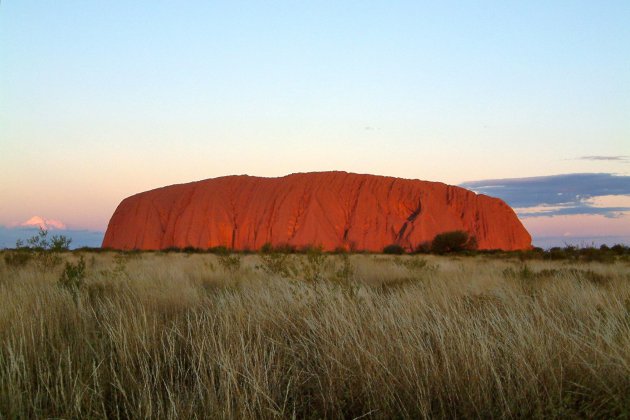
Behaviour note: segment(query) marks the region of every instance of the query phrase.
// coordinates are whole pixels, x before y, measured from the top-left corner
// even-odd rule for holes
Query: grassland
[[[84,254],[85,274],[75,284],[61,281],[63,264],[49,269],[32,261],[14,268],[0,259],[0,418],[62,417],[67,418],[393,418],[453,418],[578,417],[623,418],[630,416],[630,263],[622,261],[612,263],[501,259],[490,256],[460,257],[359,255],[268,255],[220,256],[208,254],[156,253],[128,254]],[[63,260],[77,263],[79,253],[62,253]]]

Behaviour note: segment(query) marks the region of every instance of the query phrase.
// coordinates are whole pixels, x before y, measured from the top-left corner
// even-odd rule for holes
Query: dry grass
[[[32,264],[15,270],[0,263],[0,418],[65,417],[182,418],[355,417],[376,418],[407,417],[630,417],[630,267],[625,263],[604,265],[530,262],[525,270],[520,262],[480,258],[352,256],[347,262],[337,255],[308,265],[306,257],[292,257],[289,278],[265,272],[257,255],[244,256],[239,267],[224,268],[215,255],[143,254],[124,258],[109,254],[87,255],[88,276],[77,297],[57,284],[61,268],[45,273]],[[300,273],[316,270],[318,281],[304,281]]]

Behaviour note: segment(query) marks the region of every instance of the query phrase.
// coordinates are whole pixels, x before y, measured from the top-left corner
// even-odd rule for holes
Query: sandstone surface
[[[465,230],[477,239],[479,249],[519,250],[531,248],[531,237],[510,207],[501,200],[443,183],[340,172],[319,172],[315,173],[299,173],[277,178],[267,178],[248,176],[229,176],[164,187],[130,196],[121,202],[110,220],[102,246],[106,248],[126,250],[134,249],[151,250],[188,247],[205,248],[220,246],[241,250],[257,250],[266,243],[299,247],[319,245],[330,251],[340,246],[352,250],[382,251],[386,245],[398,244],[409,250],[431,240],[439,233],[456,230]]]

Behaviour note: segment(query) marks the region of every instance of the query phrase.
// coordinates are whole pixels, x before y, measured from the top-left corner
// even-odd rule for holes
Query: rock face
[[[111,217],[102,247],[125,250],[134,249],[150,250],[190,246],[200,248],[220,246],[241,250],[256,250],[265,244],[303,246],[320,245],[329,251],[338,247],[354,250],[382,251],[385,246],[396,243],[410,250],[446,231],[465,230],[476,237],[479,249],[519,250],[531,248],[531,237],[510,207],[501,200],[442,183],[340,172],[296,173],[278,179],[247,176],[230,176],[165,187],[141,193],[124,199]]]

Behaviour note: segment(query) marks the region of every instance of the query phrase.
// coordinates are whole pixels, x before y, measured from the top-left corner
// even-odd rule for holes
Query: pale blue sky
[[[0,224],[8,224],[38,214],[80,227],[104,228],[117,203],[124,197],[153,187],[230,174],[277,176],[293,172],[332,169],[459,183],[472,180],[593,172],[630,174],[628,160],[576,159],[583,156],[630,155],[630,1],[354,2],[49,1],[3,0],[0,9]]]

